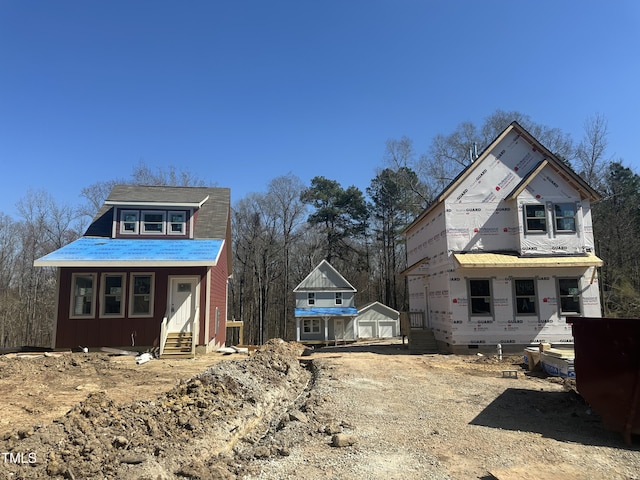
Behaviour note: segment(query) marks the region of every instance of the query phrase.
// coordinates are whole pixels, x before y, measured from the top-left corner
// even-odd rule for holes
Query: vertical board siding
[[[100,318],[99,314],[101,307],[100,288],[102,273],[123,272],[123,268],[103,269],[80,268],[82,269],[61,268],[59,289],[60,293],[56,338],[56,348],[95,347],[158,347],[161,324],[167,308],[168,278],[173,275],[195,276],[199,277],[202,285],[206,285],[206,267],[184,267],[180,268],[158,268],[154,269],[140,268],[127,271],[125,303],[125,316],[121,318]],[[128,317],[129,301],[129,292],[131,273],[148,272],[155,273],[153,317],[135,318]],[[93,318],[70,319],[71,293],[71,281],[73,273],[96,273],[96,298]],[[205,309],[201,307],[199,320],[203,326]],[[200,305],[204,305],[204,288],[201,288]],[[132,333],[135,338],[132,343]]]

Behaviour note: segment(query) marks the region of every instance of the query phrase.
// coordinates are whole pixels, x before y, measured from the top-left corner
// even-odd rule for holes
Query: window
[[[136,235],[140,234],[151,235],[164,235],[187,236],[187,225],[188,211],[147,210],[143,211],[137,210],[122,210],[120,214],[120,222],[119,231],[121,235]]]
[[[136,209],[136,211],[124,210],[121,215],[121,219],[120,234],[138,234],[138,229],[139,213]]]
[[[165,234],[165,212],[161,211],[148,211],[146,212],[142,212],[142,224],[141,233],[146,234]]]
[[[70,317],[74,318],[85,317],[90,318],[94,317],[95,293],[95,274],[72,274],[72,298],[71,313]]]
[[[524,205],[525,219],[525,228],[527,233],[546,233],[547,230],[545,205],[538,204]]]
[[[489,279],[471,279],[469,282],[470,303],[471,315],[492,315],[492,310],[491,287]]]
[[[130,308],[129,316],[153,316],[153,306],[154,276],[151,274],[132,274],[131,279]]]
[[[555,228],[557,232],[576,232],[576,205],[573,203],[567,203],[565,204],[555,204],[554,208]]]
[[[306,333],[320,333],[320,320],[318,319],[306,319],[304,320],[303,321],[303,332]]]
[[[308,294],[308,305],[315,305],[315,293],[311,292],[309,293]]]
[[[558,285],[559,300],[560,310],[560,314],[565,315],[575,315],[581,313],[580,304],[580,297],[579,278],[558,278]]]
[[[124,315],[123,305],[124,281],[124,274],[103,274],[101,283],[102,285],[102,295],[101,316],[113,316],[120,317]]]
[[[536,315],[536,298],[535,279],[515,279],[514,281],[516,313],[522,315]]]
[[[168,234],[173,235],[184,235],[186,231],[186,213],[182,212],[170,211],[168,214]]]
[[[335,304],[338,305],[342,305],[342,292],[336,292],[335,295]]]

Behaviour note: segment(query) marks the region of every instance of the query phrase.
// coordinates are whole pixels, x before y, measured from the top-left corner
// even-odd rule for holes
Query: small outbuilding
[[[388,338],[395,337],[400,335],[400,329],[399,312],[377,301],[368,304],[358,309],[357,325],[358,333],[358,338]]]

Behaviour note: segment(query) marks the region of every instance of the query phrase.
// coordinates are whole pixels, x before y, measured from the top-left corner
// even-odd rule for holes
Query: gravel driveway
[[[273,434],[272,441],[290,446],[286,456],[261,460],[254,465],[260,471],[246,478],[261,479],[327,478],[338,479],[537,479],[640,479],[640,439],[635,438],[632,447],[625,446],[620,434],[603,430],[600,420],[566,382],[527,374],[522,369],[520,357],[507,357],[500,361],[490,356],[410,355],[398,340],[393,342],[319,349],[310,356],[315,367],[315,385],[302,409],[307,417],[280,426]],[[333,435],[340,430],[347,441],[345,447],[332,446]],[[518,378],[503,378],[502,370],[518,369]]]

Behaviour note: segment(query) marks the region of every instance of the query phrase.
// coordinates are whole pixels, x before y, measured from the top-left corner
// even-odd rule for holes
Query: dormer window
[[[169,216],[168,234],[173,235],[184,235],[186,231],[186,212],[170,211]]]
[[[122,212],[121,221],[120,233],[125,234],[138,234],[139,215],[139,211],[136,210],[134,211],[127,210]]]
[[[157,235],[165,233],[165,212],[161,211],[142,211],[142,225],[141,234],[155,234]]]
[[[153,236],[162,236],[166,235],[177,236],[188,236],[187,226],[188,212],[181,210],[138,210],[128,209],[126,210],[120,210],[119,219],[119,228],[115,231],[124,236],[136,235]]]

